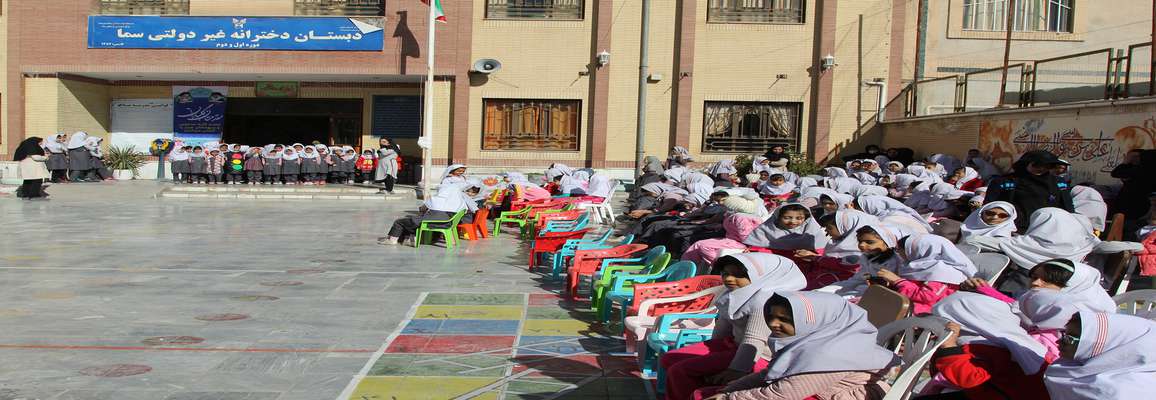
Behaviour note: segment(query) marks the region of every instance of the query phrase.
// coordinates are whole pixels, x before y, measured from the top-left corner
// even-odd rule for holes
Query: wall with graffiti
[[[1128,151],[1136,148],[1149,149],[1156,147],[1156,114],[1140,115],[1106,115],[1082,117],[1040,118],[981,121],[978,148],[1000,167],[1007,169],[1024,152],[1032,150],[1047,150],[1070,162],[1073,182],[1094,182],[1104,184],[1116,183],[1110,174]]]
[[[1051,151],[1072,164],[1070,171],[1073,182],[1091,182],[1110,185],[1120,183],[1109,174],[1130,149],[1156,149],[1156,101],[1149,100],[1138,103],[1125,104],[1111,103],[1092,104],[1079,108],[1044,108],[972,113],[887,122],[883,124],[882,147],[910,147],[921,157],[940,152],[964,157],[968,149],[976,148],[1000,167],[1009,170],[1012,163],[1026,151],[1040,149]]]

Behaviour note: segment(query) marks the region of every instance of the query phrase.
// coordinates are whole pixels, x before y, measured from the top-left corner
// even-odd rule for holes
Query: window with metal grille
[[[572,100],[485,99],[482,150],[527,150],[578,151],[581,125],[581,100]]]
[[[351,16],[380,16],[384,15],[384,0],[294,0],[294,11],[295,15],[328,15]]]
[[[99,0],[99,13],[105,15],[189,15],[189,0]]]
[[[710,0],[708,4],[707,22],[722,23],[796,24],[805,22],[805,0]]]
[[[789,148],[798,148],[802,103],[766,102],[735,102],[707,101],[704,107],[703,152],[764,152],[773,145],[785,145]]]
[[[1074,0],[1013,0],[1013,30],[1024,32],[1048,32],[1071,33],[1073,29],[1074,14],[1073,9]],[[963,29],[979,31],[1006,31],[1007,13],[1009,0],[963,0]]]
[[[582,20],[584,16],[584,0],[486,0],[485,15],[487,19],[543,19],[566,20]]]

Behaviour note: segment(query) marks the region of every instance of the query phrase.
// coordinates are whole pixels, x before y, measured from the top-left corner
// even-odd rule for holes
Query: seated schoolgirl
[[[959,167],[952,174],[947,181],[958,189],[971,192],[980,187],[984,187],[984,182],[977,171],[970,167]]]
[[[1101,272],[1092,266],[1066,259],[1051,259],[1033,266],[1028,273],[1030,277],[1030,288],[1017,299],[1021,303],[1037,301],[1032,299],[1044,292],[1061,293],[1068,297],[1066,301],[1081,310],[1113,313],[1117,307],[1116,303],[1101,285]],[[989,283],[983,280],[973,278],[961,286],[965,289],[987,295],[1010,303],[1015,300],[993,289]]]
[[[1043,383],[1043,376],[1048,364],[1054,361],[1054,357],[1048,357],[1046,348],[1021,327],[1021,322],[1012,305],[981,294],[960,292],[944,299],[934,307],[933,314],[953,321],[946,326],[953,334],[934,355],[932,366],[933,379],[924,389],[919,399],[927,400],[940,399],[1049,399]]]
[[[904,201],[911,197],[915,193],[915,188],[919,183],[919,179],[915,175],[902,173],[891,176],[893,177],[890,179],[888,196],[892,198]]]
[[[925,218],[913,209],[899,201],[885,196],[862,196],[857,198],[851,204],[853,208],[857,209],[880,218],[883,222],[895,225],[903,225],[919,232],[926,233],[932,232],[932,228]]]
[[[559,182],[560,188],[560,195],[572,197],[578,197],[585,196],[589,188],[591,175],[587,172],[582,170],[578,170],[571,174],[563,176]]]
[[[1027,273],[1029,268],[1042,262],[1058,258],[1062,258],[1077,262],[1082,261],[1101,241],[1092,234],[1086,219],[1078,217],[1062,209],[1049,207],[1036,210],[1031,216],[1028,229],[1023,235],[1000,238],[973,237],[967,242],[989,251],[997,251],[1008,256],[1017,268],[1009,267],[1005,273],[1006,277],[999,288],[1006,291],[1017,292],[1027,288],[1029,281]]]
[[[854,201],[854,197],[846,194],[832,192],[820,194],[818,198],[819,206],[821,206],[823,211],[823,215],[830,215],[842,210],[849,209],[849,205]]]
[[[640,231],[635,230],[636,241],[648,244],[653,247],[661,245],[666,247],[667,251],[677,257],[681,255],[686,248],[696,241],[723,237],[726,233],[722,230],[724,219],[729,209],[721,203],[730,197],[726,191],[720,191],[711,195],[706,203],[693,209],[687,213],[679,216],[665,216],[653,215],[639,222],[638,227],[646,227]]]
[[[769,219],[753,231],[743,242],[749,246],[768,250],[787,256],[792,256],[795,250],[804,249],[813,251],[824,248],[828,241],[826,233],[811,216],[810,210],[800,204],[792,203],[778,207]]]
[[[822,217],[817,221],[826,231],[831,240],[825,247],[822,256],[817,252],[804,249],[796,250],[793,256],[808,279],[808,289],[813,289],[829,285],[835,282],[851,278],[860,269],[859,264],[865,261],[858,245],[857,231],[866,226],[879,223],[878,218],[857,210],[845,209]]]
[[[1052,400],[1151,399],[1156,366],[1156,322],[1128,315],[1080,311],[1066,324],[1065,332],[1059,343],[1061,358],[1047,369],[1044,378],[1045,385]]]
[[[983,205],[980,209],[973,212],[966,218],[961,226],[961,242],[967,243],[971,237],[980,236],[995,238],[1009,238],[1015,233],[1016,229],[1014,222],[1016,218],[1016,208],[1009,202],[997,201]]]
[[[882,240],[872,241],[875,246],[868,246],[864,253],[874,252],[878,254],[890,251],[894,252],[894,257],[899,258],[898,269],[893,271],[887,268],[883,268],[875,272],[875,278],[910,299],[914,313],[919,314],[929,312],[937,302],[957,291],[960,284],[975,274],[978,268],[953,244],[941,236],[926,234],[915,234],[900,240],[899,247],[890,249],[884,248]],[[864,243],[865,236],[860,235],[860,244]],[[871,232],[865,232],[867,237],[871,236]]]
[[[639,219],[652,214],[663,214],[676,209],[685,197],[689,195],[689,192],[676,186],[661,182],[657,182],[642,186],[641,191],[642,195],[638,200],[626,213],[630,218]]]
[[[777,291],[762,307],[765,320],[771,333],[768,344],[775,352],[766,370],[750,374],[728,385],[709,399],[723,400],[881,399],[888,387],[884,381],[887,372],[898,360],[894,353],[876,344],[877,330],[868,320],[866,311],[835,295],[825,293]],[[705,396],[716,390],[705,389],[699,392]]]
[[[860,196],[888,196],[889,192],[887,188],[877,185],[863,185],[852,190],[849,194],[852,198],[856,198]]]
[[[783,174],[777,173],[769,176],[765,182],[760,183],[756,189],[761,196],[777,201],[785,201],[793,195],[796,185],[787,181]]]
[[[510,190],[515,194],[515,198],[510,200],[514,201],[530,202],[550,199],[551,196],[549,192],[537,185],[530,182],[524,173],[516,172],[507,172],[505,179],[509,185]]]
[[[611,180],[609,176],[597,173],[590,178],[586,195],[580,199],[574,199],[578,202],[600,204],[602,203],[611,196],[615,188],[616,182]]]
[[[467,171],[467,167],[462,164],[454,164],[447,167],[444,172],[441,182],[442,185],[449,184],[459,184],[463,185],[467,183],[467,179],[465,175]]]
[[[387,237],[382,240],[380,244],[396,245],[400,241],[412,236],[416,233],[422,222],[426,220],[449,220],[458,212],[464,210],[475,212],[478,208],[477,203],[471,198],[480,192],[481,186],[466,180],[465,184],[450,183],[439,186],[437,193],[423,204],[420,216],[413,216],[397,219],[393,224]],[[468,220],[464,216],[463,221]]]
[[[667,372],[666,393],[667,399],[691,399],[695,390],[708,386],[725,385],[738,378],[765,368],[771,352],[766,342],[771,332],[765,324],[763,304],[755,298],[778,291],[787,290],[801,290],[805,285],[805,279],[795,264],[786,258],[770,254],[748,253],[722,257],[714,263],[714,272],[722,275],[727,292],[718,297],[715,303],[719,314],[714,323],[713,334],[710,340],[666,353],[660,359],[660,363]]]
[[[723,238],[701,240],[688,247],[682,255],[681,260],[694,262],[702,270],[711,265],[721,256],[724,251],[746,252],[747,247],[742,241],[763,222],[757,215],[738,212],[733,212],[726,216],[723,223],[723,227],[726,234]]]

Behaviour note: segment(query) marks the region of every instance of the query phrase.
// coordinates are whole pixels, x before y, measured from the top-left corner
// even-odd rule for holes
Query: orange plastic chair
[[[639,253],[647,250],[649,246],[644,244],[627,244],[608,249],[578,250],[572,259],[572,263],[567,272],[567,292],[571,298],[577,298],[578,287],[581,276],[591,276],[598,271],[601,266],[603,259],[617,258],[622,258],[635,253]]]
[[[475,213],[473,221],[468,224],[459,224],[458,229],[461,237],[467,240],[478,240],[481,238],[489,238],[489,233],[487,227],[488,214],[490,209],[488,207],[484,208],[481,208]]]

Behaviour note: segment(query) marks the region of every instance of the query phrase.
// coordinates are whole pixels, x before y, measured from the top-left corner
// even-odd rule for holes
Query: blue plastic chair
[[[655,274],[617,275],[612,278],[611,285],[601,299],[601,304],[596,307],[598,314],[599,321],[608,322],[615,303],[621,304],[621,314],[622,326],[625,326],[626,311],[632,304],[634,295],[633,284],[664,282],[672,282],[690,278],[695,276],[697,272],[697,266],[691,261],[680,261],[668,266],[660,272]]]
[[[589,213],[584,213],[576,219],[571,221],[561,220],[547,221],[545,225],[541,231],[539,231],[539,235],[550,232],[568,232],[575,231],[586,228],[590,222]]]
[[[719,314],[679,313],[662,315],[655,326],[658,330],[647,337],[647,350],[641,366],[641,372],[647,376],[657,373],[657,379],[656,386],[659,393],[663,393],[665,386],[665,372],[658,361],[664,353],[693,344],[703,342],[711,338],[713,331],[706,329],[685,329],[673,330],[669,327],[674,321],[684,319],[716,319]]]
[[[604,259],[598,270],[589,276],[590,281],[589,283],[590,297],[592,298],[594,294],[595,286],[603,273],[607,272],[608,269],[613,269],[614,271],[629,270],[637,271],[645,268],[645,265],[666,252],[665,246],[659,246],[649,248],[641,257],[631,258],[616,258]]]
[[[568,241],[559,251],[553,254],[552,271],[552,279],[556,280],[560,279],[561,272],[565,270],[567,259],[572,257],[580,250],[591,250],[606,249],[618,246],[632,243],[634,238],[634,234],[628,234],[622,237],[622,239],[616,243],[610,243],[609,239],[612,234],[613,230],[608,230],[601,237],[594,239],[576,239]]]

